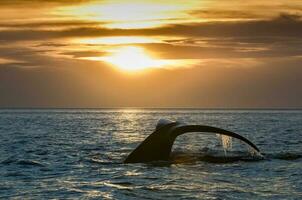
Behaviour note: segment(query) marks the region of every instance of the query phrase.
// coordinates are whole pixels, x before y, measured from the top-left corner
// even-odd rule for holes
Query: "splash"
[[[226,135],[216,134],[217,136],[221,141],[222,146],[225,154],[226,155],[227,150],[228,150],[232,149],[232,137]]]
[[[249,154],[253,157],[264,158],[264,155],[263,155],[259,152],[255,150],[255,149],[251,147],[247,147],[248,149]]]
[[[224,151],[225,156],[227,155],[227,151],[232,149],[233,142],[232,141],[232,137],[226,135],[216,134],[218,138],[221,142],[222,147]],[[247,146],[247,150],[250,156],[255,157],[264,158],[264,156],[259,152],[253,148],[249,146]],[[241,143],[244,144],[246,143]]]

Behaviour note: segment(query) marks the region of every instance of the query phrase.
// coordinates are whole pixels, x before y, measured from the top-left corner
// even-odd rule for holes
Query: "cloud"
[[[151,52],[161,59],[195,59],[203,62],[207,62],[212,59],[245,59],[278,58],[297,57],[302,55],[302,37],[278,35],[278,31],[263,35],[261,31],[256,34],[238,34],[224,36],[223,31],[219,31],[218,27],[231,25],[240,27],[242,24],[247,27],[246,22],[235,23],[214,23],[218,33],[205,35],[199,35],[194,32],[194,28],[183,39],[171,40],[168,39],[161,42],[156,43],[134,44],[140,46]],[[27,31],[21,32],[15,30],[15,34],[9,33],[3,38],[8,39],[12,41],[6,41],[6,47],[0,48],[0,58],[12,60],[17,62],[6,64],[7,66],[16,67],[26,67],[24,68],[34,67],[62,66],[62,62],[71,62],[67,59],[78,59],[88,57],[97,57],[107,55],[107,46],[99,45],[95,45],[91,46],[83,44],[74,44],[64,42],[63,38],[77,37],[98,36],[102,35],[104,36],[121,35],[139,33],[144,34],[144,31],[152,31],[155,29],[141,30],[123,30],[113,29],[93,28],[75,29],[74,28],[61,31]],[[296,26],[302,23],[297,16],[279,15],[281,16],[270,21],[257,21],[252,23],[289,24],[294,24],[298,35],[301,28]],[[25,37],[30,43],[32,40],[37,41],[30,47],[25,47],[21,42],[21,45],[13,45],[9,44],[18,41],[24,41]],[[178,24],[173,27],[168,27],[156,28],[156,30],[171,28],[171,34],[177,34]],[[200,29],[214,24],[210,23],[203,24],[191,24],[191,26]],[[50,39],[61,39],[57,41]],[[1,35],[4,32],[0,32],[0,39]],[[285,30],[290,32],[289,28]],[[268,32],[272,29],[267,29]]]
[[[60,54],[64,55],[68,55],[73,57],[74,58],[92,57],[95,57],[104,56],[108,54],[107,52],[95,51],[71,51],[62,53]]]
[[[275,37],[277,36],[294,37],[298,37],[302,35],[302,21],[295,15],[285,15],[283,14],[278,17],[270,20],[239,21],[229,22],[209,22],[193,24],[176,25],[172,25],[168,27],[158,28],[159,29],[150,30],[150,35],[154,31],[158,34],[167,34],[188,36],[211,37],[248,37],[271,36]]]
[[[177,23],[159,27],[140,29],[110,29],[105,27],[101,17],[96,21],[80,20],[70,16],[54,14],[57,8],[90,2],[89,0],[1,0],[0,41],[0,107],[103,107],[126,106],[171,107],[175,106],[187,107],[302,107],[302,92],[300,88],[302,69],[302,33],[301,2],[294,0],[289,5],[284,5],[284,1],[253,3],[248,4],[244,1],[209,1],[201,8],[183,14],[197,19],[198,23],[181,23],[191,19],[163,19],[167,23]],[[128,76],[103,62],[88,61],[79,59],[85,57],[95,57],[107,55],[110,48],[117,48],[123,45],[133,45],[140,46],[159,57],[165,59],[196,59],[199,64],[191,68],[153,69],[139,75]],[[95,38],[109,36],[143,36],[157,39],[149,43],[113,45],[79,43],[83,37],[91,40]]]
[[[39,7],[54,5],[52,6],[64,5],[68,5],[84,3],[91,1],[92,0],[46,0],[48,1],[40,0],[1,0],[0,8],[1,7],[8,7],[12,6],[16,7],[31,6],[41,6]]]
[[[86,37],[90,37],[113,36],[118,36],[135,34],[132,30],[128,30],[110,29],[93,27],[87,28],[89,27],[81,28],[71,28],[69,29],[67,28],[63,30],[9,30],[1,31],[0,34],[0,41],[8,42],[9,41],[17,41],[40,40],[47,40],[56,39],[67,38]],[[142,32],[140,29],[138,32]],[[143,35],[143,32],[139,34]]]
[[[246,12],[245,10],[227,9],[216,10],[214,9],[197,9],[199,10],[194,10],[188,13],[191,15],[195,17],[203,18],[209,20],[215,20],[220,19],[218,20],[237,19],[252,19],[263,18],[263,16],[262,15],[257,13],[258,12]]]
[[[299,16],[295,15],[282,14],[278,17],[270,20],[242,21],[229,22],[207,22],[191,24],[176,24],[163,27],[144,29],[110,29],[92,26],[90,27],[81,27],[81,23],[85,24],[85,22],[79,22],[80,27],[74,28],[75,27],[69,28],[67,27],[63,30],[35,30],[31,31],[27,30],[8,30],[0,32],[0,39],[4,41],[11,40],[39,40],[51,38],[81,37],[114,36],[136,35],[153,36],[174,36],[197,37],[209,37],[216,38],[220,37],[224,38],[229,37],[290,37],[301,37],[302,33],[302,22]]]
[[[63,39],[87,37],[90,38],[95,37],[118,36],[128,36],[140,35],[150,37],[157,36],[161,36],[165,38],[162,42],[141,44],[134,45],[141,46],[165,59],[199,59],[222,58],[243,58],[280,57],[290,57],[302,55],[302,22],[299,15],[280,14],[282,15],[270,20],[266,20],[231,22],[217,22],[180,25],[173,25],[166,27],[143,29],[109,29],[100,27],[70,28],[66,28],[63,30],[20,30],[0,31],[0,41],[9,46],[16,42],[22,42],[26,41],[31,42],[35,41],[30,50],[20,46],[12,47],[8,49],[4,48],[0,48],[0,56],[9,59],[25,61],[30,63],[48,52],[53,52],[53,54],[69,55],[75,58],[97,56],[103,56],[107,52],[106,47],[101,44],[93,46],[99,49],[96,51],[87,49],[85,44],[74,46],[79,50],[76,52],[71,52],[64,49],[72,48],[72,42],[67,44]],[[169,39],[170,36],[181,36],[181,39]],[[74,23],[66,21],[67,25]],[[39,62],[34,62],[35,67]],[[55,42],[55,40],[60,40],[60,42]],[[41,47],[45,52],[41,52]]]
[[[78,27],[89,27],[98,26],[102,24],[101,22],[90,21],[78,20],[47,20],[49,21],[29,22],[31,21],[23,22],[1,22],[0,25],[1,28],[12,28],[17,29],[17,28],[22,30],[23,29],[31,29],[48,28],[50,29],[56,27],[54,28],[59,28]]]
[[[250,58],[273,57],[279,57],[298,56],[302,55],[301,42],[298,43],[292,46],[290,46],[284,42],[280,44],[263,44],[256,46],[252,44],[247,44],[235,46],[240,42],[234,41],[233,43],[227,44],[216,44],[216,46],[199,46],[179,45],[155,43],[153,44],[139,44],[139,46],[142,46],[149,50],[154,52],[160,57],[166,59],[197,59],[222,58]]]

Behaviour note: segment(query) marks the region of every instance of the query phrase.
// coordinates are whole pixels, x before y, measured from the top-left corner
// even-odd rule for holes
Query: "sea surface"
[[[207,110],[185,109],[0,109],[0,199],[7,199],[174,199],[302,199],[302,110]],[[233,148],[226,151],[221,147],[221,142],[215,134],[203,134],[193,133],[182,135],[177,138],[173,147],[173,159],[168,162],[159,162],[144,164],[122,164],[124,160],[130,152],[154,130],[157,122],[161,118],[184,122],[188,124],[198,124],[215,126],[236,132],[248,138],[260,148],[264,158],[250,155],[248,148],[237,140],[233,140]]]

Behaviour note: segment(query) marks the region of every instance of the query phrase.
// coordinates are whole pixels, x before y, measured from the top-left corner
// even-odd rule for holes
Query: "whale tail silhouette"
[[[208,133],[212,133],[224,135],[238,139],[249,145],[254,151],[260,153],[260,151],[256,145],[246,138],[240,135],[233,132],[229,131],[223,129],[210,126],[198,125],[187,125],[182,123],[170,121],[171,120],[160,119],[157,124],[156,129],[153,133],[146,138],[135,150],[133,150],[125,160],[124,163],[142,163],[156,161],[165,161],[169,160],[173,144],[177,136],[187,133],[191,132]]]

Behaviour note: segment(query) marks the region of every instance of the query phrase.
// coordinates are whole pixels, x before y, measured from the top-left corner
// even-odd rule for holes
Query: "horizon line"
[[[20,109],[20,110],[24,109],[31,110],[39,110],[37,109],[45,110],[49,109],[50,110],[60,109],[65,110],[72,109],[85,110],[83,109],[92,110],[108,110],[113,109],[111,110],[118,109],[144,109],[148,110],[148,109],[169,110],[177,109],[180,110],[302,110],[302,107],[208,107],[210,108],[202,107],[133,107],[129,106],[105,107],[42,107],[36,106],[38,107],[17,107],[19,106],[13,107],[1,107],[0,105],[0,110],[8,110],[6,109],[16,110]]]

